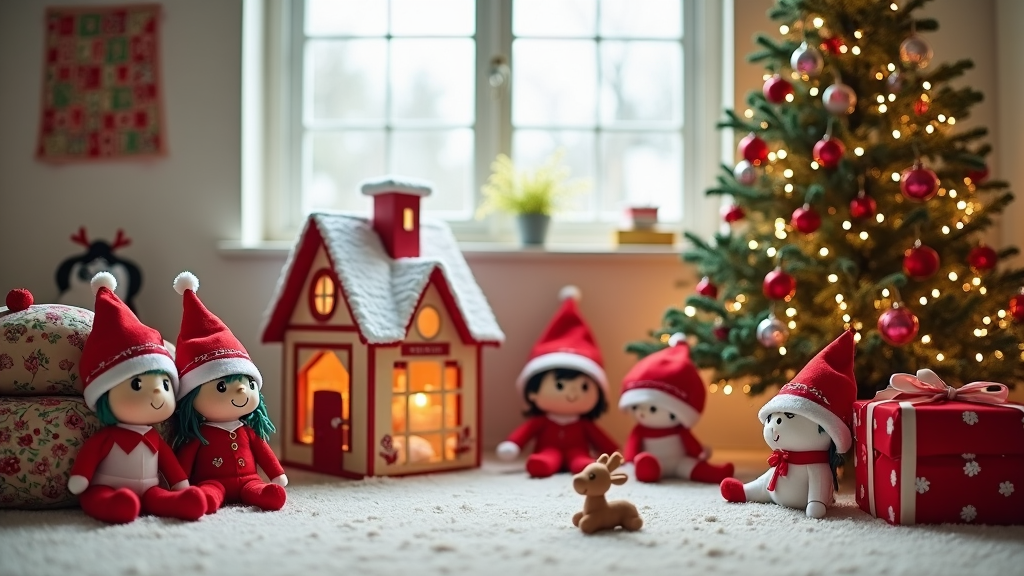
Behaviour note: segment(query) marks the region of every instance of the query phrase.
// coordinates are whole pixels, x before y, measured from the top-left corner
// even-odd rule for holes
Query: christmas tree
[[[858,344],[856,370],[860,397],[871,397],[895,373],[930,367],[955,386],[980,379],[1012,384],[1024,378],[1024,270],[996,266],[1017,249],[996,249],[982,242],[983,233],[1012,199],[1005,183],[987,178],[985,128],[962,129],[958,124],[983,95],[969,87],[950,84],[974,65],[968,60],[938,65],[923,34],[938,29],[937,21],[914,15],[927,0],[895,2],[872,0],[778,0],[768,15],[780,24],[781,39],[758,34],[759,50],[747,58],[767,69],[762,93],[750,93],[744,113],[729,111],[720,126],[741,134],[738,166],[724,166],[717,186],[706,193],[733,199],[723,216],[729,227],[709,241],[691,235],[682,259],[696,266],[704,277],[682,309],[669,309],[652,341],[632,343],[628,349],[642,356],[664,347],[671,334],[681,331],[692,338],[692,356],[700,367],[713,369],[716,380],[749,382],[751,394],[785,383],[819,350],[845,330],[853,330]]]

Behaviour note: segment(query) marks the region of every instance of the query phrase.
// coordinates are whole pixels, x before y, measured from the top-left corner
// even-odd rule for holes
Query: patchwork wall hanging
[[[161,95],[159,59],[160,5],[131,5],[64,8],[48,8],[46,15],[41,125],[36,157],[45,162],[67,162],[151,157],[163,155],[167,147]]]

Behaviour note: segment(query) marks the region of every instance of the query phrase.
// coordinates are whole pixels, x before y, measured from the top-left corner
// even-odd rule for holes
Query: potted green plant
[[[543,245],[552,214],[563,208],[566,199],[590,186],[586,181],[579,179],[569,180],[570,169],[561,163],[565,150],[559,149],[535,170],[519,170],[507,155],[499,154],[491,166],[492,172],[482,189],[484,200],[478,211],[478,218],[498,210],[516,216],[522,245]]]

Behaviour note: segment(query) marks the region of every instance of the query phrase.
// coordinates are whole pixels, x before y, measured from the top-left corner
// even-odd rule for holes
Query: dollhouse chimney
[[[361,186],[362,194],[374,197],[373,227],[391,258],[418,257],[420,253],[420,234],[419,227],[420,199],[431,194],[433,185],[428,182],[397,176],[387,176],[364,181]]]

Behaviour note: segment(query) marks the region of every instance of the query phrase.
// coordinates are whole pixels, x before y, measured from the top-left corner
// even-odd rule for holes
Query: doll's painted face
[[[541,411],[548,414],[568,416],[581,416],[590,412],[598,404],[600,393],[597,383],[590,377],[582,373],[570,378],[557,378],[556,371],[552,370],[544,375],[536,391],[527,393],[527,398]]]
[[[785,412],[776,412],[769,415],[766,420],[763,432],[764,439],[771,448],[795,451],[827,450],[831,443],[831,438],[826,432],[822,431],[817,423],[801,415]]]
[[[114,416],[120,423],[136,425],[151,425],[162,422],[172,416],[176,405],[169,375],[160,372],[136,375],[121,382],[108,392],[109,405]]]
[[[631,414],[638,423],[649,428],[661,429],[674,427],[680,424],[677,416],[665,408],[652,403],[641,403],[631,406]]]
[[[259,405],[260,399],[259,390],[255,380],[247,376],[234,375],[209,381],[201,385],[200,390],[193,402],[193,408],[209,421],[216,422],[225,422],[239,419],[253,412]]]

